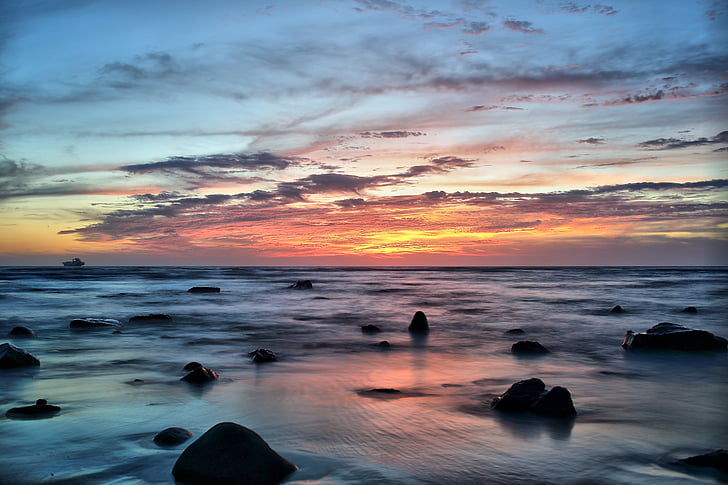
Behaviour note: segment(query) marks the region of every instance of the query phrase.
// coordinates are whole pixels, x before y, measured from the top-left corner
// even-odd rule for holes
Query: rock
[[[156,444],[162,446],[173,446],[178,445],[186,441],[193,436],[193,433],[183,428],[177,427],[170,427],[159,432],[153,439]]]
[[[726,350],[728,346],[728,340],[703,330],[697,330],[667,322],[663,322],[652,327],[644,333],[635,333],[630,330],[626,332],[621,346],[626,349],[658,349],[681,350]]]
[[[187,290],[187,292],[192,293],[218,293],[222,290],[218,287],[199,286],[201,287],[193,287]]]
[[[185,449],[176,462],[172,471],[175,480],[189,485],[208,484],[220,484],[273,485],[280,482],[297,469],[295,465],[279,455],[254,431],[232,422],[223,422],[215,425]]]
[[[542,393],[535,403],[531,406],[531,410],[535,413],[548,416],[557,417],[561,417],[572,416],[576,414],[570,392],[565,387],[555,386],[546,393]]]
[[[503,394],[500,397],[496,397],[491,403],[491,407],[503,411],[527,411],[538,399],[545,390],[545,385],[543,381],[537,378],[531,378],[529,379],[520,381],[514,384]]]
[[[103,318],[85,318],[81,319],[76,319],[72,320],[69,324],[70,328],[118,328],[122,326],[121,322],[115,319]]]
[[[619,305],[615,305],[610,311],[610,313],[622,313],[624,312],[623,308]]]
[[[724,473],[728,473],[728,452],[722,449],[720,449],[712,452],[683,459],[679,461],[692,466],[705,467],[714,468]]]
[[[189,371],[203,366],[198,362],[192,361],[194,362],[189,362],[189,363],[185,365],[183,369]]]
[[[504,334],[509,335],[519,335],[527,333],[522,329],[518,328],[514,328],[516,329],[511,329],[504,332]]]
[[[129,319],[129,322],[134,322],[157,321],[172,321],[172,316],[165,314],[149,314],[145,315],[140,315],[134,316]]]
[[[408,328],[409,331],[413,333],[429,333],[429,326],[427,318],[423,311],[417,311],[414,315]]]
[[[278,360],[278,358],[276,354],[270,350],[261,348],[248,353],[252,360],[257,363],[274,362]]]
[[[391,388],[374,388],[367,391],[365,392],[374,393],[395,394],[401,393],[401,391],[397,389]]]
[[[59,406],[49,405],[45,399],[38,399],[34,405],[21,407],[12,408],[6,412],[6,417],[13,419],[38,419],[49,418],[60,412],[61,408]]]
[[[374,345],[381,348],[390,348],[391,346],[391,345],[388,341],[385,340],[378,343]]]
[[[35,333],[30,328],[23,326],[17,326],[10,330],[8,335],[14,337],[35,337]]]
[[[186,382],[194,384],[202,384],[214,381],[218,379],[218,374],[214,370],[201,366],[194,369],[183,377],[180,379]]]
[[[294,284],[290,285],[289,288],[296,289],[312,289],[313,287],[312,282],[309,280],[299,280]]]
[[[512,345],[511,349],[512,353],[529,354],[541,354],[549,352],[543,345],[536,341],[518,341]]]
[[[40,366],[40,361],[36,357],[22,349],[9,343],[0,344],[0,368],[4,369],[28,366]]]
[[[364,333],[377,333],[381,331],[381,329],[377,326],[372,324],[368,324],[361,327],[361,331]]]
[[[697,314],[698,312],[697,308],[693,306],[688,306],[681,311],[682,313]]]

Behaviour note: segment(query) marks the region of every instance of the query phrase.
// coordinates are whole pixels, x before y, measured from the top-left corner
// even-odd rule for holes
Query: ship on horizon
[[[85,262],[80,259],[81,258],[76,257],[69,261],[64,261],[62,264],[65,266],[79,267],[85,265]]]

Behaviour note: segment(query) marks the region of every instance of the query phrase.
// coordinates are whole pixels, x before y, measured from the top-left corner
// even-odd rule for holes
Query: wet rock
[[[177,427],[170,427],[159,432],[153,439],[156,444],[162,446],[173,446],[178,445],[186,441],[193,436],[193,433],[183,428]]]
[[[703,330],[696,330],[673,323],[663,322],[652,327],[643,333],[636,333],[630,330],[626,332],[621,346],[626,349],[658,349],[681,350],[726,350],[728,346],[728,340]]]
[[[374,388],[367,391],[365,392],[372,393],[395,394],[401,393],[401,391],[397,389],[391,388]]]
[[[623,313],[624,311],[624,309],[619,305],[615,305],[610,311],[610,313]]]
[[[268,349],[261,348],[248,353],[248,355],[252,358],[253,362],[259,363],[274,362],[278,360],[277,355],[272,351]]]
[[[424,334],[429,332],[429,326],[427,318],[423,311],[417,311],[414,315],[408,328],[409,332],[416,333],[420,333]]]
[[[503,411],[527,411],[538,399],[545,390],[545,384],[541,379],[535,378],[530,378],[513,384],[506,392],[499,397],[496,397],[491,403],[491,407]]]
[[[59,406],[49,405],[45,399],[38,399],[34,405],[21,407],[12,408],[6,412],[6,417],[13,419],[40,419],[49,418],[60,412],[61,408]]]
[[[511,348],[512,353],[523,354],[543,354],[549,352],[543,345],[536,341],[520,341],[513,344]]]
[[[693,306],[689,306],[685,308],[680,312],[682,313],[697,314],[698,312],[697,308]]]
[[[362,334],[363,333],[376,333],[381,332],[381,329],[377,326],[372,324],[368,324],[361,327]]]
[[[531,406],[531,410],[535,413],[548,416],[557,417],[564,417],[576,415],[576,410],[573,404],[570,392],[565,387],[555,386],[546,393],[542,393],[535,403]]]
[[[176,480],[190,485],[207,484],[224,484],[271,485],[279,483],[296,470],[296,466],[278,454],[254,431],[232,422],[224,422],[215,425],[184,450],[173,467],[172,473]]]
[[[680,460],[682,463],[693,466],[714,468],[724,473],[728,473],[728,452],[722,449],[720,449],[715,451],[708,453],[687,458]]]
[[[105,318],[84,318],[82,319],[76,319],[72,320],[69,324],[70,328],[75,328],[79,329],[84,328],[118,328],[122,326],[121,322],[115,319]]]
[[[514,328],[516,329],[511,329],[504,332],[504,334],[509,335],[519,335],[527,333],[522,329],[518,328]]]
[[[28,366],[40,366],[40,361],[36,357],[22,349],[9,343],[0,344],[0,368],[4,369]]]
[[[309,280],[299,280],[294,284],[290,285],[289,288],[296,289],[312,289],[313,287],[312,282]]]
[[[172,316],[165,314],[149,314],[145,315],[140,315],[134,316],[129,319],[129,322],[142,322],[153,321],[151,322],[158,321],[172,321]]]
[[[35,337],[34,331],[27,327],[23,326],[17,326],[10,330],[8,335],[14,337]]]
[[[218,293],[222,290],[218,287],[206,286],[199,286],[197,287],[193,287],[188,289],[187,292],[192,293]]]
[[[183,377],[180,379],[186,382],[194,384],[202,384],[215,381],[217,380],[219,376],[214,370],[201,366],[196,368],[195,368]]]
[[[391,345],[388,341],[384,340],[384,341],[379,342],[374,346],[387,349],[391,347]]]
[[[189,362],[189,363],[185,365],[183,369],[189,371],[203,366],[198,362],[192,361],[194,362]]]

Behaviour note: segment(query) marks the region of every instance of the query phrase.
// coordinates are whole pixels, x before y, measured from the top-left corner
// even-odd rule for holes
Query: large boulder
[[[223,422],[215,425],[184,450],[173,467],[172,473],[176,481],[191,485],[205,484],[266,485],[278,484],[298,468],[295,465],[279,455],[254,431],[232,422]]]
[[[726,350],[728,346],[728,340],[703,330],[696,330],[673,323],[663,322],[652,327],[643,333],[636,333],[630,330],[626,332],[621,346],[626,349],[659,349],[682,350]]]
[[[13,419],[38,419],[49,418],[60,412],[61,408],[59,406],[49,405],[45,399],[38,399],[34,405],[12,408],[6,412],[6,417]]]
[[[76,319],[72,320],[69,324],[70,328],[74,328],[78,329],[85,328],[118,328],[122,327],[121,322],[115,319],[107,318],[83,318],[81,319]]]
[[[28,366],[40,366],[40,361],[36,357],[22,349],[9,343],[0,344],[0,368],[4,369]]]
[[[423,311],[417,311],[413,316],[408,328],[409,332],[416,333],[425,334],[429,332],[429,326],[427,318]]]
[[[36,336],[33,330],[27,327],[23,326],[17,326],[12,328],[8,335],[12,337],[26,337],[31,338]]]
[[[556,386],[547,392],[543,381],[537,378],[531,378],[514,383],[506,392],[491,402],[491,407],[500,411],[517,412],[530,411],[537,414],[553,417],[568,417],[576,414],[570,392],[564,387]]]
[[[194,435],[188,430],[178,427],[171,427],[163,430],[156,434],[153,440],[158,446],[176,446],[186,441]]]
[[[531,410],[535,413],[548,416],[559,417],[574,416],[576,412],[570,393],[566,388],[560,386],[556,386],[547,392],[541,394],[536,402],[531,406]]]
[[[218,374],[214,370],[207,368],[203,366],[198,366],[191,371],[180,379],[184,381],[193,384],[202,384],[215,381],[218,379]]]
[[[518,341],[511,346],[511,352],[517,354],[544,354],[549,352],[544,346],[537,341]]]

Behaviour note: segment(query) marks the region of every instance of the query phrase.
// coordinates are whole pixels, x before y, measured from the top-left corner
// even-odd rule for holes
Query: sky
[[[76,255],[91,265],[669,265],[728,265],[728,2],[708,0],[599,0],[607,3],[552,0],[347,0],[215,1],[20,0],[0,3],[0,265],[55,265]]]

